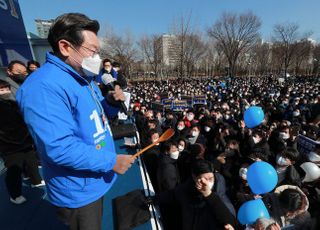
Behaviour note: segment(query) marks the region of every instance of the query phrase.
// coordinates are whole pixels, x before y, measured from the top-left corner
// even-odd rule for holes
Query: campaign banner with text
[[[7,66],[10,61],[15,60],[19,60],[23,62],[33,59],[33,58],[23,21],[18,0],[0,0],[0,66]]]

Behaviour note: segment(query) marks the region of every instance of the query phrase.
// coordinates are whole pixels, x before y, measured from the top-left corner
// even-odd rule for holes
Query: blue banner
[[[192,106],[188,104],[186,100],[176,100],[178,101],[173,101],[172,108],[172,110],[176,112],[179,111],[185,111],[183,110],[188,109],[192,107]]]
[[[194,96],[193,99],[193,105],[198,104],[205,105],[207,104],[206,97],[205,95],[201,95],[199,96]]]
[[[33,59],[31,51],[23,21],[18,0],[0,0],[0,66],[7,66],[10,61],[15,60],[19,60],[23,62]]]
[[[300,154],[308,155],[310,152],[315,150],[316,146],[319,146],[320,144],[320,142],[319,141],[315,141],[307,137],[302,135],[298,135],[297,140],[297,147]]]

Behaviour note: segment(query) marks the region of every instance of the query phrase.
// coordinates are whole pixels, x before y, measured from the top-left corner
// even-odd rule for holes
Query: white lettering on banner
[[[0,0],[0,8],[2,8],[4,10],[8,10],[8,6],[6,2],[4,1],[6,0]]]
[[[19,17],[18,18],[18,13],[17,13],[15,5],[13,0],[9,0],[9,2],[11,9],[11,15],[16,18],[18,19]]]
[[[11,11],[11,15],[16,18],[19,19],[19,16],[16,9],[16,5],[14,4],[14,0],[8,0],[8,1],[10,5]],[[4,10],[8,10],[8,5],[5,0],[0,0],[0,8],[2,8]]]
[[[100,134],[104,133],[104,130],[101,123],[100,118],[96,110],[94,110],[90,116],[90,119],[93,120],[94,120],[97,132],[93,134],[94,139],[95,138],[99,136]]]

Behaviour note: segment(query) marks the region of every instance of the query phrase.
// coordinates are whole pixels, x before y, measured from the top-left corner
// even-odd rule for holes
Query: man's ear
[[[63,39],[59,41],[58,44],[59,50],[62,56],[67,57],[71,56],[70,55],[70,52],[72,48],[71,47],[69,42]]]

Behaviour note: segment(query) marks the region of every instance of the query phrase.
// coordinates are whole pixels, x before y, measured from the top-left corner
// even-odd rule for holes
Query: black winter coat
[[[1,98],[0,99],[0,152],[5,155],[8,155],[12,153],[22,152],[31,149],[33,146],[33,142],[26,125],[23,119],[17,104],[15,101],[9,100],[5,100]]]

